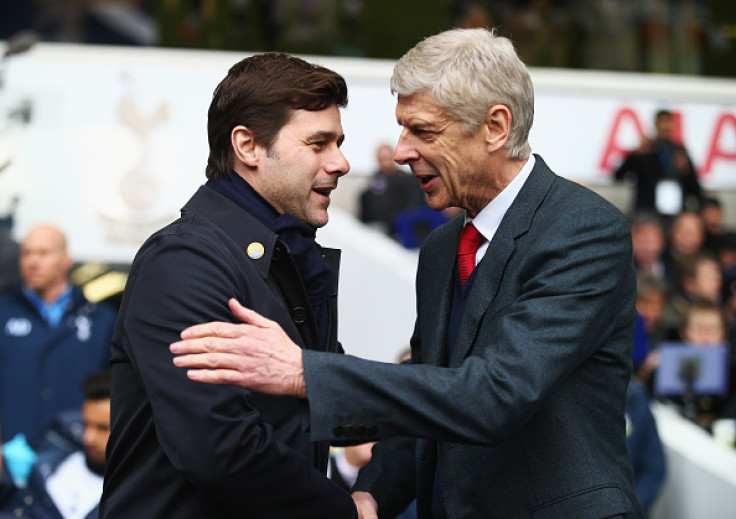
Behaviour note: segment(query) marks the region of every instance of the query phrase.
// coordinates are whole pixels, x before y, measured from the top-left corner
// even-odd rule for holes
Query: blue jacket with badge
[[[116,314],[114,309],[103,304],[94,304],[87,301],[79,288],[72,288],[72,295],[59,325],[55,327],[48,324],[20,289],[0,295],[0,382],[0,421],[3,441],[8,441],[20,432],[25,433],[32,445],[60,411],[81,408],[83,400],[83,382],[88,374],[109,368],[110,340],[115,326]]]

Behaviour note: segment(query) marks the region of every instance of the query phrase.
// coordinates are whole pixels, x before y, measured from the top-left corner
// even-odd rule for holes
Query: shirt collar
[[[53,326],[58,326],[62,318],[64,313],[70,304],[72,297],[72,290],[71,286],[67,285],[59,297],[54,302],[45,302],[36,291],[26,286],[23,287],[23,292],[28,301],[34,306],[45,321]]]

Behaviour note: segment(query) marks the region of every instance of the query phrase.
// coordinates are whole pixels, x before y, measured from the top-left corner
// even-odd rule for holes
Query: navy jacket
[[[305,403],[299,399],[269,396],[226,385],[211,385],[188,381],[185,370],[174,367],[168,345],[178,340],[182,329],[197,323],[234,320],[226,302],[232,297],[281,325],[295,342],[306,349],[318,347],[318,333],[303,284],[289,252],[273,233],[241,207],[207,187],[202,187],[184,207],[181,218],[150,237],[136,255],[123,299],[112,348],[112,421],[101,513],[104,519],[155,518],[294,518],[346,519],[356,514],[351,497],[325,477],[328,454],[327,442],[312,443],[300,412]],[[334,268],[330,294],[331,322],[328,350],[337,352],[336,313],[338,251],[322,250],[327,260]],[[247,247],[256,242],[263,246],[264,256],[249,256]]]
[[[0,422],[2,426],[3,441],[8,441],[20,432],[24,433],[32,445],[60,411],[81,409],[83,399],[83,384],[88,374],[109,368],[110,342],[116,319],[116,310],[106,305],[87,302],[79,288],[73,288],[72,298],[59,325],[55,327],[48,325],[20,289],[0,296],[0,399]]]
[[[446,337],[456,275],[456,253],[463,221],[462,216],[431,233],[421,248],[417,276],[417,319],[412,341],[412,365],[380,364],[353,358],[304,351],[305,378],[309,396],[312,433],[315,439],[352,438],[362,440],[384,438],[374,447],[372,460],[361,472],[353,490],[367,490],[377,498],[381,518],[401,511],[416,494],[419,518],[428,518],[435,470],[438,466],[448,519],[545,519],[643,517],[634,492],[625,436],[626,389],[631,376],[631,357],[635,315],[635,277],[628,224],[622,214],[602,198],[581,186],[557,176],[537,157],[533,170],[505,216],[477,270],[450,362],[446,368]],[[407,441],[389,438],[403,435],[418,438],[406,448]],[[324,381],[346,389],[334,393]]]

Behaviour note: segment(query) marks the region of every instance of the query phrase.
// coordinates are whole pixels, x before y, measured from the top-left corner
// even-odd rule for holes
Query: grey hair
[[[506,106],[511,111],[512,121],[508,139],[505,146],[509,160],[522,160],[527,159],[531,151],[528,140],[534,114],[534,95],[532,82],[528,70],[518,56],[510,40],[494,34],[493,30],[481,29],[453,29],[428,37],[407,52],[395,65],[390,84],[392,93],[407,96],[427,90],[435,102],[453,118],[463,123],[468,134],[473,134],[485,120],[488,109],[497,104]]]

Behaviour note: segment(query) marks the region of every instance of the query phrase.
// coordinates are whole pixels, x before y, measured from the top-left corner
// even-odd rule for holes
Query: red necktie
[[[475,267],[475,258],[479,245],[483,241],[483,237],[471,222],[462,229],[457,255],[458,257],[458,269],[461,283],[463,286]]]

